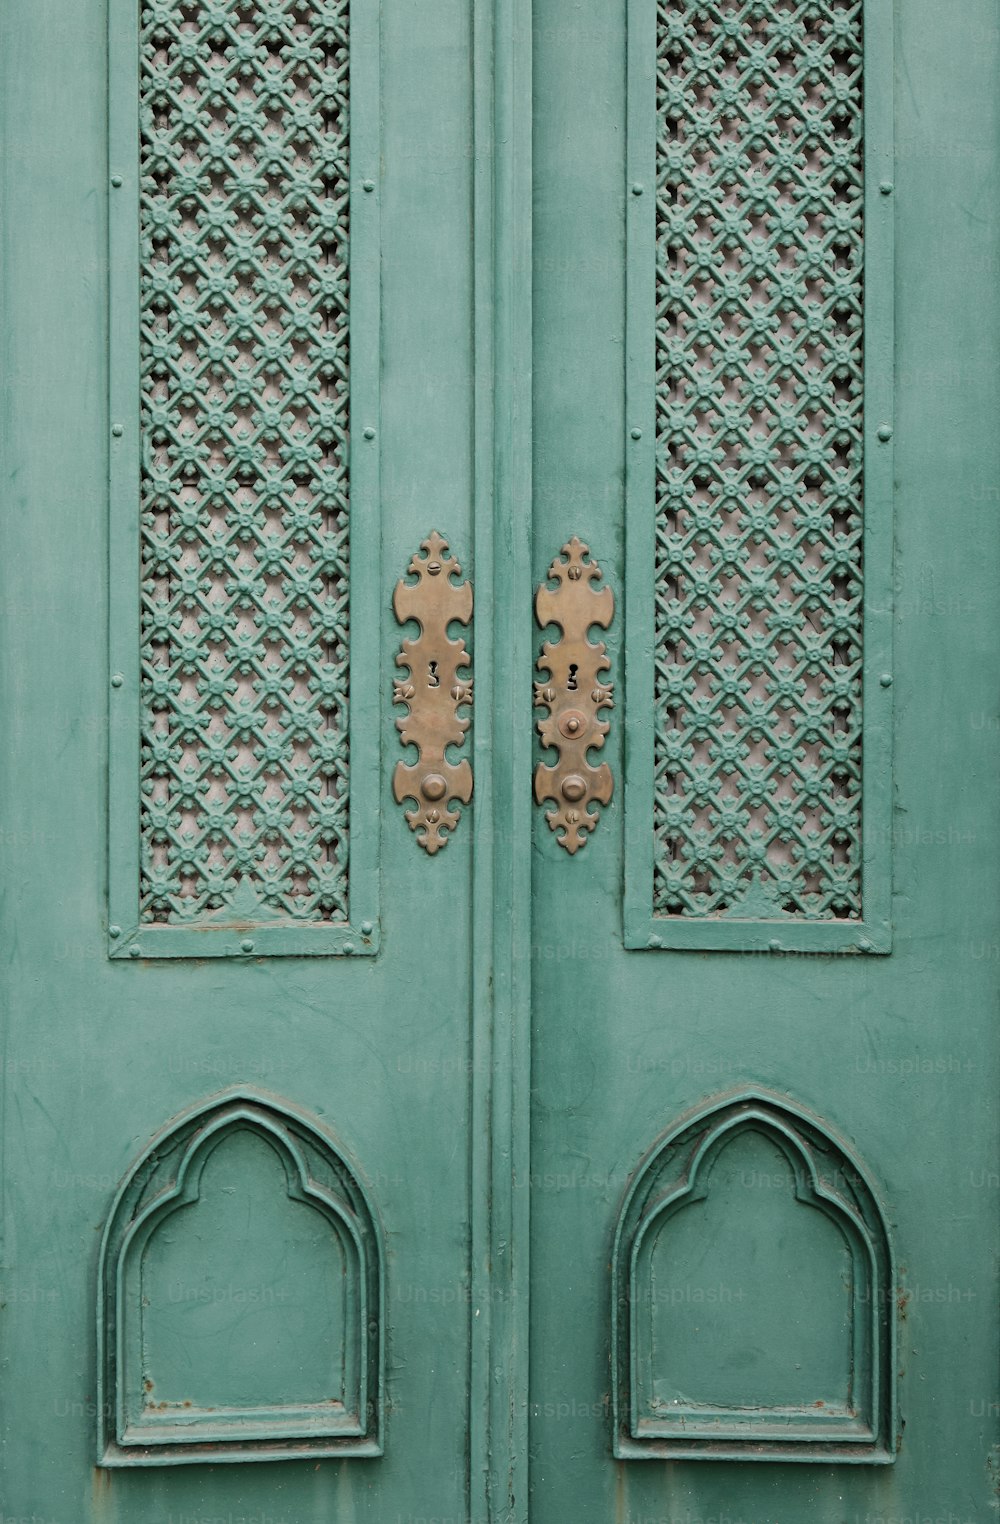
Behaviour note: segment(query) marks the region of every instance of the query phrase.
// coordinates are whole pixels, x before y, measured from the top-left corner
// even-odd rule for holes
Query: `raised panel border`
[[[896,1446],[896,1401],[895,1260],[885,1215],[866,1168],[825,1122],[770,1091],[751,1087],[719,1096],[681,1117],[654,1145],[635,1174],[624,1199],[615,1232],[612,1265],[612,1399],[614,1455],[621,1459],[677,1459],[892,1464]],[[802,1160],[809,1195],[858,1243],[866,1272],[861,1286],[855,1281],[855,1367],[861,1371],[864,1401],[861,1413],[827,1418],[795,1408],[703,1414],[683,1410],[658,1422],[642,1416],[638,1399],[641,1382],[636,1334],[637,1284],[643,1241],[654,1224],[688,1200],[698,1200],[698,1168],[727,1133],[746,1126],[780,1139]]]
[[[139,503],[140,464],[139,31],[139,0],[108,0],[109,443],[108,892],[108,955],[113,958],[376,954],[379,947],[379,885],[378,874],[382,684],[380,612],[381,547],[380,446],[380,319],[381,13],[379,0],[356,0],[351,6],[350,41],[350,477],[348,923],[269,922],[246,920],[200,927],[140,923],[140,540]]]
[[[98,1465],[111,1468],[191,1463],[382,1455],[384,1446],[385,1275],[383,1237],[369,1194],[340,1148],[314,1121],[279,1099],[251,1089],[236,1088],[177,1116],[158,1133],[127,1171],[113,1203],[102,1238],[99,1261],[97,1315]],[[314,1207],[334,1223],[354,1262],[353,1304],[346,1307],[353,1352],[345,1352],[345,1373],[353,1403],[306,1408],[262,1403],[251,1411],[199,1412],[137,1423],[132,1397],[144,1374],[137,1366],[136,1310],[127,1304],[135,1283],[128,1266],[171,1212],[197,1199],[200,1169],[206,1155],[225,1133],[241,1126],[268,1138],[281,1154],[290,1177],[289,1195]]]
[[[662,916],[652,914],[654,875],[654,588],[651,573],[655,535],[655,379],[653,314],[655,310],[655,196],[626,194],[626,587],[625,690],[630,732],[625,761],[625,819],[624,942],[627,949],[880,954],[891,952],[892,767],[893,443],[878,433],[894,419],[894,0],[863,0],[865,158],[863,647],[862,746],[862,919],[848,921]],[[656,0],[628,0],[626,187],[655,185]]]

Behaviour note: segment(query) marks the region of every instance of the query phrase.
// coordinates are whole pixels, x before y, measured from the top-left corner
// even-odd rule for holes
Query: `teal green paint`
[[[626,946],[635,949],[683,948],[743,952],[791,951],[886,952],[891,948],[890,899],[892,668],[893,444],[878,437],[879,428],[892,422],[894,206],[880,188],[893,180],[893,11],[891,0],[864,0],[864,426],[862,844],[862,918],[839,922],[768,917],[767,907],[740,918],[653,915],[654,645],[655,635],[653,561],[655,505],[656,365],[654,351],[655,269],[656,103],[657,6],[650,0],[631,0],[627,6],[626,149],[624,206],[626,223],[626,386],[625,497],[627,602],[625,671],[629,725],[625,764],[626,836],[624,908]]]
[[[116,958],[317,954],[373,955],[378,951],[378,840],[370,825],[378,812],[379,718],[384,709],[378,593],[381,583],[380,500],[380,215],[381,117],[380,10],[376,0],[352,6],[350,19],[350,463],[349,922],[262,921],[252,895],[244,916],[235,903],[228,922],[213,915],[197,926],[140,923],[140,736],[144,725],[140,705],[140,470],[143,453],[153,451],[140,426],[139,10],[135,0],[108,0],[108,106],[110,513],[109,762],[109,929],[109,955]]]
[[[996,191],[998,39],[994,4],[970,4],[960,27],[935,4],[894,6],[895,191],[885,199],[895,224],[895,578],[891,691],[894,695],[893,944],[889,957],[697,950],[623,951],[619,934],[624,867],[633,825],[620,788],[585,850],[570,863],[537,813],[534,827],[531,1444],[532,1516],[542,1520],[683,1521],[727,1516],[737,1524],[853,1524],[922,1514],[972,1520],[988,1517],[996,1329],[993,1273],[985,1269],[994,1237],[997,915],[996,482],[1000,480]],[[893,1465],[612,1459],[609,1257],[621,1205],[642,1157],[673,1120],[722,1092],[760,1086],[821,1117],[868,1166],[897,1258],[898,1450]],[[649,555],[626,562],[621,539],[632,419],[624,410],[627,322],[625,221],[637,213],[626,163],[625,5],[584,5],[569,28],[559,6],[539,0],[535,13],[534,574],[540,581],[555,549],[572,532],[587,541],[624,607],[607,634],[615,679],[628,667],[648,661],[647,645],[633,642],[634,578],[649,575]],[[645,721],[629,696],[613,712],[605,752],[619,785]],[[740,1266],[739,1246],[731,1248],[730,1287]]]
[[[6,1515],[35,1514],[63,1524],[148,1524],[169,1518],[260,1515],[292,1524],[383,1524],[398,1517],[469,1516],[468,1461],[471,1050],[467,964],[471,833],[459,833],[434,862],[419,850],[386,785],[399,748],[389,685],[354,693],[354,724],[374,724],[383,766],[369,768],[370,808],[360,827],[374,839],[381,866],[381,946],[377,956],[108,959],[105,927],[108,716],[108,404],[106,18],[103,5],[42,3],[4,17],[2,115],[16,126],[15,177],[7,182],[3,306],[10,367],[4,377],[4,772],[6,1044],[15,1068],[4,1098],[8,1240],[0,1321],[5,1400],[0,1506]],[[95,1312],[100,1235],[129,1162],[171,1118],[235,1086],[269,1091],[334,1134],[367,1186],[386,1237],[386,1454],[376,1457],[119,1469],[96,1474]],[[390,594],[420,539],[438,521],[464,558],[472,547],[471,138],[470,17],[450,0],[394,9],[382,17],[381,165],[372,176],[381,227],[380,520],[370,513],[355,550],[379,559],[379,585],[369,590],[367,671],[390,674],[399,637]],[[411,913],[416,904],[436,917],[431,931]]]
[[[931,0],[896,6],[896,391],[894,948],[889,958],[629,952],[622,948],[623,758],[635,718],[618,702],[606,750],[619,787],[586,851],[570,862],[537,813],[530,855],[531,589],[570,533],[587,538],[623,609],[607,639],[620,686],[629,588],[624,567],[625,375],[625,10],[586,2],[570,25],[560,7],[535,0],[533,113],[523,109],[528,36],[495,72],[516,123],[507,171],[493,179],[494,24],[507,42],[512,10],[433,3],[386,8],[382,31],[381,310],[380,490],[377,660],[388,673],[398,641],[389,597],[416,543],[436,521],[477,580],[475,794],[468,825],[433,862],[420,853],[384,784],[399,747],[388,693],[363,694],[386,763],[378,777],[382,944],[375,958],[108,959],[106,941],[108,458],[106,28],[102,5],[43,1],[0,16],[3,126],[3,610],[5,1020],[2,1511],[72,1524],[150,1524],[173,1517],[263,1515],[292,1524],[374,1524],[425,1517],[563,1522],[728,1517],[749,1524],[987,1514],[996,1326],[987,1263],[994,1203],[997,772],[995,515],[998,454],[995,5],[966,0],[962,26]],[[369,1188],[386,1236],[386,1423],[384,1457],[95,1471],[95,1308],[99,1237],[128,1164],[168,1119],[234,1086],[273,1091],[335,1133]],[[636,1164],[672,1121],[721,1091],[750,1086],[771,1090],[825,1119],[869,1165],[899,1259],[900,1448],[894,1466],[612,1459],[609,1280],[615,1227]],[[527,562],[525,178],[533,131],[534,534]],[[532,1015],[532,1154],[525,1142],[528,975]],[[505,460],[494,509],[494,418]],[[531,867],[534,925],[527,941],[525,878]],[[530,1451],[522,1438],[530,1373]]]
[[[531,828],[531,627],[521,614],[532,605],[531,567],[527,555],[531,517],[531,11],[529,0],[498,0],[475,9],[476,166],[474,193],[476,408],[475,796],[471,994],[473,1021],[473,1335],[470,1386],[470,1518],[500,1524],[527,1524],[528,1384],[527,1380],[528,1212],[531,983],[531,867],[526,845]]]

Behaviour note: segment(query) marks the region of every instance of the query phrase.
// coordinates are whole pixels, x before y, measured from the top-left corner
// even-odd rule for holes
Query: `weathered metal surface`
[[[419,755],[417,763],[397,762],[393,775],[393,794],[398,803],[414,798],[417,808],[406,811],[406,818],[420,845],[432,856],[444,846],[461,816],[448,805],[456,798],[467,805],[472,798],[473,776],[469,760],[450,761],[447,748],[460,745],[472,721],[460,711],[471,706],[473,691],[471,676],[459,676],[472,668],[463,638],[449,638],[448,629],[453,622],[468,626],[473,614],[472,582],[455,582],[462,569],[448,549],[448,543],[435,531],[421,544],[426,555],[415,554],[407,570],[418,579],[415,584],[400,579],[393,594],[393,609],[400,624],[415,620],[422,630],[417,640],[404,639],[395,665],[409,672],[409,678],[394,681],[393,702],[407,707],[407,715],[395,721],[403,743],[416,745]]]
[[[888,830],[892,666],[888,635],[892,546],[892,7],[860,0],[670,5],[630,0],[628,466],[630,523],[647,527],[648,541],[630,544],[629,648],[654,647],[654,662],[628,668],[629,708],[651,716],[649,731],[629,753],[629,805],[649,822],[630,851],[628,933],[633,946],[766,947],[773,938],[799,950],[887,951],[890,944]]]
[[[590,642],[587,631],[595,625],[608,630],[614,614],[614,594],[610,588],[593,586],[603,575],[597,563],[589,560],[589,547],[574,536],[549,568],[548,578],[558,584],[554,590],[542,583],[535,596],[535,614],[540,627],[556,624],[563,630],[560,640],[546,643],[535,666],[549,677],[535,683],[535,705],[549,711],[536,725],[543,746],[557,750],[560,759],[553,765],[539,763],[534,774],[534,792],[537,803],[554,803],[555,809],[546,811],[546,819],[562,847],[574,856],[597,825],[598,817],[591,804],[609,804],[614,789],[611,769],[605,761],[594,767],[587,754],[602,748],[611,725],[600,714],[613,706],[612,685],[603,678],[610,666],[604,642]]]
[[[623,221],[652,213],[651,177],[626,171],[625,9],[583,0],[568,26],[564,3],[391,6],[372,38],[365,0],[351,4],[353,62],[384,67],[382,95],[352,89],[352,258],[382,215],[382,255],[360,263],[381,287],[386,319],[379,339],[351,346],[353,404],[368,363],[382,367],[382,407],[360,411],[351,432],[351,539],[352,655],[370,663],[368,681],[351,680],[351,910],[366,851],[378,865],[386,928],[377,958],[263,958],[265,932],[153,925],[137,934],[141,952],[176,936],[186,955],[137,965],[104,957],[105,815],[113,814],[111,877],[138,892],[137,432],[138,367],[118,363],[138,296],[122,294],[123,245],[139,228],[135,158],[109,162],[101,8],[42,0],[0,13],[0,116],[8,154],[0,228],[5,350],[2,595],[4,1021],[3,1514],[70,1524],[137,1524],[206,1517],[370,1524],[431,1517],[522,1524],[533,1521],[814,1521],[991,1516],[996,1328],[988,1227],[995,1188],[996,758],[997,223],[997,32],[994,0],[963,0],[962,25],[935,0],[868,5],[866,49],[889,18],[899,41],[898,159],[866,168],[866,249],[877,306],[866,297],[866,352],[887,342],[877,310],[886,225],[898,220],[897,665],[885,662],[885,610],[867,561],[864,770],[879,758],[883,674],[897,692],[896,821],[887,823],[865,773],[872,864],[893,857],[898,933],[892,958],[785,956],[787,925],[725,923],[747,956],[629,951],[620,935],[622,896],[636,895],[652,936],[653,622],[631,621],[652,586],[653,536],[629,471],[653,440],[654,411],[634,418],[622,392],[637,341],[632,297],[651,346],[653,308],[624,249]],[[164,1120],[254,1085],[321,1119],[363,1169],[386,1236],[386,1444],[381,1458],[115,1469],[92,1468],[97,1402],[93,1317],[99,1233],[137,1148]],[[673,1117],[748,1086],[795,1098],[869,1162],[897,1245],[899,1436],[895,1465],[660,1463],[612,1458],[610,1293],[614,1232],[630,1169]],[[422,534],[428,502],[476,560],[476,815],[432,865],[413,848],[369,745],[393,734],[385,678],[400,637],[389,610],[392,584]],[[532,572],[574,531],[597,547],[620,608],[606,638],[614,671],[650,672],[646,702],[617,705],[603,753],[619,781],[629,758],[648,755],[644,805],[616,790],[574,870],[531,802]],[[722,1157],[702,1209],[725,1263],[713,1281],[698,1271],[699,1231],[656,1268],[655,1320],[734,1384],[746,1371],[739,1319],[768,1278],[744,1281],[744,1224],[771,1255],[789,1223],[828,1216],[790,1194],[791,1166],[764,1153]],[[259,1287],[276,1295],[297,1254],[274,1217],[291,1208],[277,1155],[255,1190],[223,1200],[265,1204]],[[137,5],[113,0],[111,146],[123,148],[122,114],[134,114]],[[234,1279],[217,1330],[240,1352],[246,1283]],[[779,1361],[812,1327],[802,1301],[763,1353]],[[151,1269],[168,1308],[203,1307],[161,1259]],[[854,921],[798,927],[833,952],[867,933]],[[867,148],[894,102],[868,69]],[[357,161],[367,101],[383,119],[382,153]],[[105,202],[112,203],[112,373],[108,373]],[[308,922],[294,934],[361,945],[362,931]],[[883,470],[877,366],[867,469]],[[429,936],[423,907],[431,879],[448,938]],[[369,336],[373,319],[352,269],[351,318]],[[654,89],[655,40],[629,19]],[[117,752],[109,801],[103,784],[106,745]],[[816,1312],[844,1294],[818,1281]],[[103,518],[109,453],[116,512]],[[241,966],[198,957],[230,945]],[[801,1248],[778,1262],[794,1286]],[[890,527],[880,505],[864,533]],[[763,7],[732,8],[751,26]]]
[[[110,11],[111,398],[112,578],[111,621],[111,915],[113,956],[244,955],[248,938],[254,952],[372,952],[377,944],[377,866],[370,832],[351,842],[350,822],[375,808],[379,732],[368,722],[377,675],[378,537],[351,532],[377,512],[379,208],[370,176],[379,164],[378,14],[371,5],[268,5],[256,0],[150,6],[112,0]],[[356,324],[366,335],[359,354],[349,340]]]

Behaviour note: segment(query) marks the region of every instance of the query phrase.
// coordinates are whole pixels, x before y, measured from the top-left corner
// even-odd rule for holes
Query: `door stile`
[[[484,0],[474,6],[474,136],[475,548],[475,799],[473,845],[471,1259],[470,1518],[477,1524],[527,1524],[529,1128],[531,955],[530,780],[532,736],[530,520],[531,516],[531,0]]]

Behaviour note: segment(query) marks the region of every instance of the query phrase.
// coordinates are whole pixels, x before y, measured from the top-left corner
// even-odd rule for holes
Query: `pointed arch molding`
[[[886,1221],[865,1167],[825,1123],[765,1091],[749,1090],[719,1098],[679,1121],[647,1154],[625,1197],[616,1231],[612,1270],[612,1336],[614,1451],[619,1458],[778,1460],[885,1464],[893,1461],[895,1445],[894,1263]]]
[[[240,1089],[175,1119],[156,1137],[129,1171],[118,1192],[101,1242],[98,1295],[99,1463],[120,1466],[382,1454],[384,1282],[382,1236],[366,1190],[338,1146],[315,1123],[274,1098]]]

